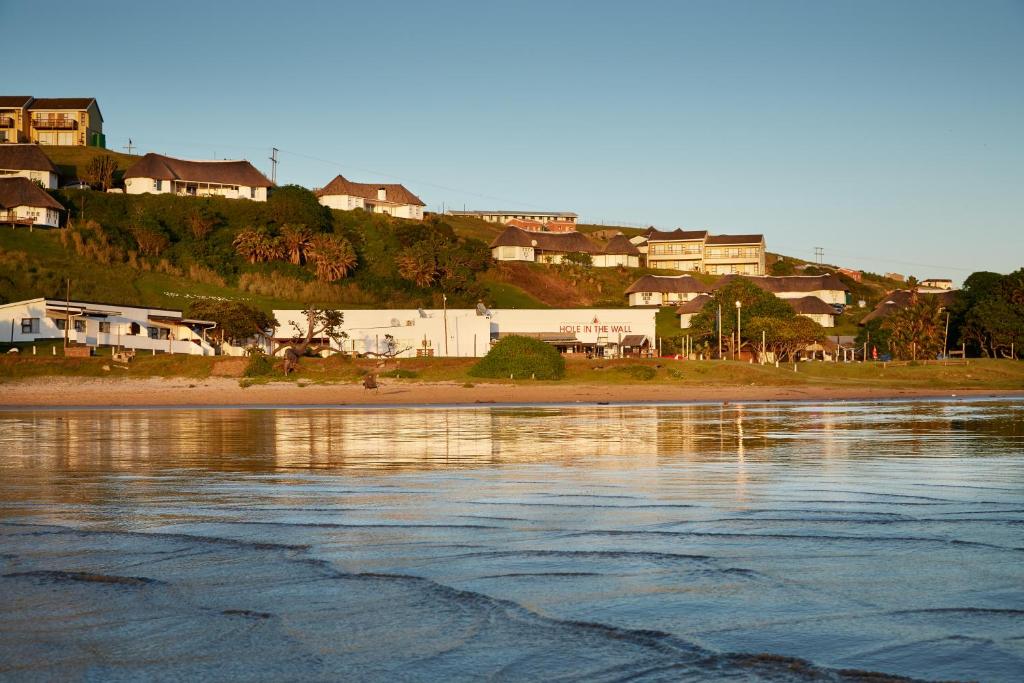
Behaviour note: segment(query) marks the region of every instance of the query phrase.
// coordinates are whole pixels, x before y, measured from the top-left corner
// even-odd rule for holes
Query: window
[[[57,329],[62,331],[66,329],[67,324],[66,326],[67,321],[64,319],[57,319],[55,321]]]
[[[255,200],[256,196],[256,189],[257,188],[254,187],[250,188],[250,198]]]
[[[74,321],[74,328],[76,332],[86,332],[86,321],[80,319]]]
[[[109,334],[111,330],[111,322],[99,322],[99,332],[102,333]]]
[[[159,331],[157,327],[152,327],[148,327],[148,335],[150,339],[158,339],[158,331]]]
[[[21,322],[21,330],[23,334],[33,334],[39,332],[39,318],[24,318]]]

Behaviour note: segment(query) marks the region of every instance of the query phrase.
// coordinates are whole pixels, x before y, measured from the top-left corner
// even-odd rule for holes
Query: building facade
[[[765,274],[766,247],[763,235],[711,235],[706,231],[687,231],[680,229],[672,231],[659,231],[652,228],[632,240],[646,256],[646,263],[649,268],[718,274],[738,274],[758,276]]]
[[[246,160],[204,161],[178,159],[149,152],[126,171],[124,177],[126,194],[173,194],[181,196],[217,196],[234,199],[246,199],[263,202],[267,200],[268,191],[274,184]]]
[[[710,292],[711,288],[692,276],[688,275],[672,276],[665,276],[645,275],[637,280],[626,290],[629,306],[634,307],[655,307],[676,305],[693,300],[699,296]]]
[[[579,254],[589,256],[592,262],[596,256],[603,253],[602,248],[577,231],[561,233],[533,232],[510,226],[494,239],[490,245],[492,256],[497,261],[518,261],[559,264],[570,254]]]
[[[41,145],[105,147],[105,137],[103,131],[103,119],[97,101],[93,98],[32,98],[26,108],[28,116],[24,117],[27,126],[25,141]]]
[[[565,232],[577,229],[578,214],[571,212],[555,212],[510,210],[466,211],[450,211],[446,214],[456,216],[469,216],[479,218],[490,223],[508,224],[512,221],[525,221],[540,224],[548,231],[555,232]]]
[[[26,143],[30,141],[29,134],[29,112],[28,108],[33,98],[29,96],[0,96],[0,143]]]
[[[777,276],[747,277],[745,278],[760,288],[784,299],[795,299],[811,296],[815,297],[830,305],[840,307],[847,306],[850,293],[846,285],[837,276],[830,274],[824,275],[796,276]],[[723,276],[712,287],[713,291],[728,282],[737,276]]]
[[[626,237],[620,234],[615,236],[597,253],[593,254],[592,258],[594,267],[616,267],[637,268],[640,264],[640,253],[638,248]]]
[[[762,277],[765,273],[765,243],[763,235],[716,235],[706,238],[704,248],[704,262],[702,271],[711,274],[738,274]]]
[[[0,224],[49,227],[59,227],[63,206],[39,186],[36,182],[20,176],[0,177]]]
[[[686,231],[679,229],[667,232],[650,229],[645,233],[647,262],[648,268],[699,272],[703,272],[704,254],[704,243],[708,236],[707,231]]]
[[[315,192],[321,204],[330,208],[340,210],[363,210],[373,213],[378,213],[406,219],[423,220],[425,203],[401,184],[354,183],[338,175],[322,189]]]
[[[0,305],[0,343],[15,344],[62,344],[66,338],[70,344],[82,347],[117,347],[139,351],[201,355],[214,355],[214,349],[205,341],[206,333],[216,325],[212,322],[184,318],[181,311],[175,310],[40,298]]]
[[[57,169],[50,160],[37,145],[27,144],[0,145],[0,178],[17,177],[22,177],[39,184],[46,189],[57,189],[59,185],[59,175]]]

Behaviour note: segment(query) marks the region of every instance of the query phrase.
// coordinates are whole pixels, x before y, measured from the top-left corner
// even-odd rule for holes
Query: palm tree
[[[317,278],[326,282],[332,282],[346,277],[356,266],[358,260],[354,248],[346,239],[338,235],[319,234],[311,238],[306,254],[315,267]]]
[[[297,265],[301,265],[305,263],[309,247],[314,236],[313,232],[307,226],[300,224],[293,225],[287,224],[280,229],[280,235],[282,246],[291,263]]]
[[[243,256],[252,264],[271,261],[282,257],[283,253],[280,240],[263,230],[251,229],[245,229],[238,233],[233,242],[236,252]]]

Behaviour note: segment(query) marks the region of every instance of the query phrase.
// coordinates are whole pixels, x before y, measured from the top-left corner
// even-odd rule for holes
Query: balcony
[[[77,130],[79,126],[77,119],[66,117],[34,117],[32,120],[32,126],[38,130]]]
[[[0,129],[7,129],[15,127],[15,120],[13,117],[5,116],[0,116]]]

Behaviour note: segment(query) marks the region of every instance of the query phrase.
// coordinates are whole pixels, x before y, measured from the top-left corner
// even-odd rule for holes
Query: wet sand
[[[996,397],[1024,396],[1024,390],[901,388],[870,386],[861,387],[807,386],[707,386],[548,384],[485,383],[468,386],[455,382],[416,382],[384,380],[379,390],[366,390],[359,384],[299,384],[281,381],[242,388],[236,379],[212,378],[192,380],[181,378],[115,379],[42,378],[2,384],[0,388],[0,407],[171,406],[360,405],[572,404],[577,403],[693,402],[875,400],[913,398]]]

